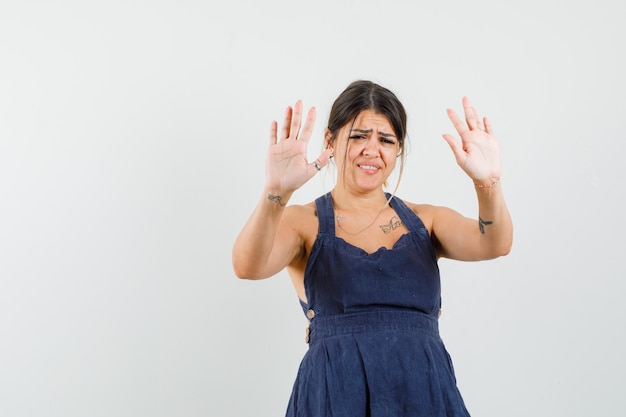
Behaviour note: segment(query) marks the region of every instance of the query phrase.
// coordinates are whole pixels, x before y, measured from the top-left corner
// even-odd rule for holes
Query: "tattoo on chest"
[[[381,229],[385,234],[389,234],[392,231],[403,225],[402,221],[397,216],[393,216],[388,223],[379,225]]]

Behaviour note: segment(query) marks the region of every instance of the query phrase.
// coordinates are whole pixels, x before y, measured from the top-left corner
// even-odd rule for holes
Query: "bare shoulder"
[[[314,202],[312,202],[302,205],[288,205],[285,209],[284,217],[290,221],[300,222],[308,218],[317,217],[316,207]]]
[[[307,249],[311,246],[317,235],[319,224],[317,217],[317,210],[314,201],[303,205],[290,205],[285,208],[284,219],[290,226],[301,238]]]
[[[442,206],[438,206],[430,204],[417,204],[405,201],[405,203],[421,220],[429,231],[432,232],[433,224],[436,219],[441,219],[447,216],[455,215],[455,211],[447,207]]]
[[[407,206],[419,217],[422,222],[430,232],[432,229],[433,218],[435,217],[438,207],[433,205],[427,204],[418,204],[404,201]]]

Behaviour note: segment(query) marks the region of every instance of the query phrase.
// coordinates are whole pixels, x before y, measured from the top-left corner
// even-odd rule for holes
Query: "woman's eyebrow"
[[[372,133],[372,129],[366,129],[368,130],[360,129],[352,129],[351,132],[355,132],[364,134],[368,134]],[[393,134],[389,133],[379,132],[379,135],[385,137],[397,137]]]

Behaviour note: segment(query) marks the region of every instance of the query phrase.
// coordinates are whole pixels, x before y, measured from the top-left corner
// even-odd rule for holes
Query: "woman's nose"
[[[366,141],[363,153],[366,156],[376,156],[378,153],[378,146],[379,146],[378,142],[375,137],[372,136]]]

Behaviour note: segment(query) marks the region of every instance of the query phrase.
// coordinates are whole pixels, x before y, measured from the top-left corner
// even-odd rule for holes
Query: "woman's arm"
[[[302,104],[299,100],[293,109],[288,107],[285,114],[284,123],[279,135],[277,122],[272,122],[270,129],[270,143],[266,160],[265,186],[263,194],[255,209],[237,237],[232,250],[232,262],[235,275],[240,278],[257,279],[270,277],[286,267],[303,250],[303,238],[296,227],[300,210],[296,207],[285,207],[293,192],[316,174],[322,166],[327,164],[331,150],[325,150],[313,165],[307,162],[307,147],[315,120],[315,109],[311,107],[301,132]]]
[[[478,219],[471,219],[463,216],[451,209],[441,208],[434,210],[432,218],[432,232],[440,256],[461,260],[478,260],[489,259],[508,254],[512,246],[513,228],[511,217],[506,205],[500,181],[501,165],[498,142],[493,135],[491,124],[487,118],[481,119],[467,97],[463,97],[465,121],[461,120],[452,109],[446,111],[461,138],[460,144],[453,135],[443,134],[444,138],[451,148],[458,164],[473,181],[476,188],[478,203]]]
[[[478,208],[478,219],[468,218],[451,209],[443,207],[438,207],[433,210],[432,223],[432,235],[439,256],[462,261],[475,261],[491,259],[508,254],[511,250],[513,235],[513,227],[511,218],[504,199],[500,183],[488,188],[477,188]]]
[[[235,274],[238,278],[255,279],[260,279],[269,277],[279,272],[290,263],[299,252],[302,245],[302,239],[294,228],[290,226],[289,215],[284,213],[290,208],[284,206],[290,197],[286,194],[275,193],[267,189],[239,234],[234,244],[232,252],[232,261]]]

